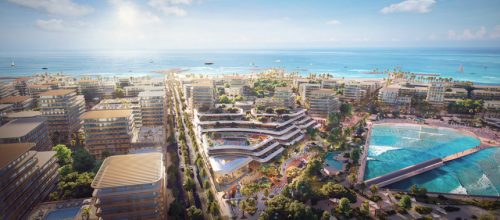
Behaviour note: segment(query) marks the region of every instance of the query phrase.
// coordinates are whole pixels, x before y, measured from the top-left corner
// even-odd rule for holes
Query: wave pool
[[[481,143],[477,138],[466,135],[456,130],[422,125],[398,124],[382,124],[373,126],[371,134],[365,176],[365,180],[380,176],[433,158],[441,158],[476,146]],[[488,195],[497,196],[500,189],[500,148],[490,148],[448,163],[442,167],[390,185],[389,188],[407,189],[413,184],[425,187],[431,192],[458,193],[474,195]]]

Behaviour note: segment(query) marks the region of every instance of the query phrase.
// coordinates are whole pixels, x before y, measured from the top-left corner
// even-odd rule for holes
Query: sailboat
[[[13,60],[11,63],[11,67],[12,67],[16,66]]]
[[[463,73],[464,71],[462,63],[459,67],[458,72]]]

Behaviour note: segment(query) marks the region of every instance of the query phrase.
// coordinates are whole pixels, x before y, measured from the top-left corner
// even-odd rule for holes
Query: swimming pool
[[[434,158],[441,158],[476,146],[481,143],[477,138],[466,135],[453,129],[414,125],[381,124],[373,126],[370,141],[366,170],[364,178],[369,179],[421,162]],[[490,148],[450,162],[441,167],[405,180],[389,185],[389,188],[407,189],[413,184],[425,187],[431,192],[458,193],[474,195],[490,195],[497,196],[500,188],[500,148]]]
[[[80,207],[72,207],[70,208],[66,208],[54,210],[50,212],[49,213],[45,218],[45,220],[70,220],[74,218],[78,213],[78,212],[80,209]]]
[[[421,187],[425,187],[429,192],[440,192],[475,195],[500,196],[500,148],[489,148],[450,162],[441,167],[399,182],[389,185],[388,188],[403,189],[409,189],[411,185],[415,184]]]
[[[329,166],[337,169],[338,171],[342,171],[343,165],[343,163],[334,159],[339,153],[340,152],[330,152],[326,154],[325,159],[325,163]]]

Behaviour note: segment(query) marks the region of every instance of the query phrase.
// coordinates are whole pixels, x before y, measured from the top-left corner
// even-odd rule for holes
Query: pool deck
[[[45,219],[48,215],[50,213],[54,211],[70,208],[81,207],[83,204],[84,200],[88,199],[89,198],[84,198],[82,199],[60,200],[58,201],[46,202],[38,204],[28,215],[28,219]]]

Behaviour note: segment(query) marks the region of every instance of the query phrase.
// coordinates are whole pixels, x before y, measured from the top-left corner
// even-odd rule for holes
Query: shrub
[[[423,214],[424,215],[429,214],[431,213],[433,209],[431,207],[421,206],[416,206],[415,209],[415,211],[419,213],[419,214]]]
[[[459,207],[449,206],[445,206],[444,209],[446,212],[455,212],[460,210],[460,209]]]

